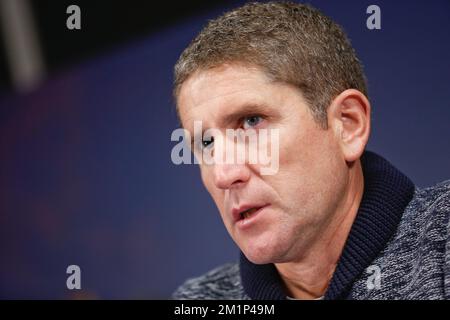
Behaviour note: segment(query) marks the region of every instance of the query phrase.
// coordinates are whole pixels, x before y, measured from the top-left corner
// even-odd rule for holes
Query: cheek
[[[338,151],[329,134],[331,133],[324,131],[321,132],[317,131],[306,134],[298,134],[290,135],[288,139],[281,139],[280,152],[280,168],[278,178],[279,186],[283,191],[279,190],[286,197],[290,198],[290,207],[303,208],[309,207],[310,209],[327,194],[331,186],[335,184],[334,172],[338,169],[337,164]]]
[[[324,130],[309,122],[306,126],[304,122],[293,130],[285,130],[280,133],[280,168],[284,167],[301,172],[307,177],[313,173],[316,169],[324,167],[328,162],[333,161],[337,150],[336,142],[330,130]]]

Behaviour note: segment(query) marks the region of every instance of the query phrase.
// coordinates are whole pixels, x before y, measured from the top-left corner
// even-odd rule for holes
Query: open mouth
[[[255,212],[259,210],[261,208],[253,207],[255,208],[251,208],[240,213],[240,219],[246,219],[252,216]]]
[[[252,204],[245,204],[243,205],[242,205],[238,208],[234,208],[232,211],[233,220],[241,226],[246,226],[248,225],[256,219],[260,212],[270,205],[271,204],[267,204],[259,205],[261,204],[256,204],[252,206]]]

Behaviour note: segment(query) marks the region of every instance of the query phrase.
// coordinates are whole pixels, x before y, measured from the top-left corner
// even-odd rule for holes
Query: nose
[[[249,180],[250,176],[250,169],[244,164],[214,164],[214,182],[217,187],[221,189],[228,189],[238,187],[244,184]]]

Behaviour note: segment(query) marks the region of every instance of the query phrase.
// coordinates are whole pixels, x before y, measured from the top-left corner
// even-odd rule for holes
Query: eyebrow
[[[234,110],[223,116],[219,119],[218,123],[220,127],[225,127],[232,123],[233,123],[247,116],[262,114],[267,115],[269,108],[267,105],[259,103],[253,103],[251,104],[247,104],[234,108]]]
[[[269,106],[263,103],[249,103],[236,107],[232,108],[232,110],[219,118],[218,123],[218,127],[226,127],[235,122],[245,117],[255,115],[264,114],[267,118],[268,114]],[[203,137],[205,131],[209,129],[208,127],[202,127],[201,137]],[[191,144],[192,146],[196,138],[200,138],[193,135],[191,137]]]

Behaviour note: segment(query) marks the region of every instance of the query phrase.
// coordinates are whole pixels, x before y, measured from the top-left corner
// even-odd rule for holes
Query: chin
[[[244,245],[240,246],[241,250],[249,261],[255,264],[259,264],[278,263],[283,262],[285,254],[285,249],[288,246],[284,246],[273,241],[269,241],[261,239],[257,239],[260,241],[251,242],[251,240],[246,242]]]

